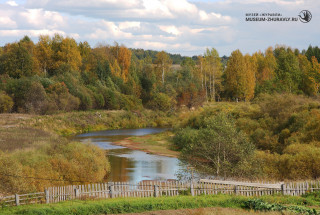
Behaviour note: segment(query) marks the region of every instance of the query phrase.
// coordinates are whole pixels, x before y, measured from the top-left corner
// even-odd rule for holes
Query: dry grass
[[[8,151],[10,152],[16,150],[37,148],[45,144],[55,142],[59,138],[58,135],[28,126],[24,125],[26,121],[30,120],[34,116],[23,114],[0,114],[0,150],[4,151]]]
[[[17,127],[18,126],[23,122],[32,118],[33,116],[34,115],[22,114],[7,114],[3,113],[5,114],[0,114],[0,127],[5,128]]]
[[[170,139],[173,134],[171,131],[167,131],[157,134],[148,135],[142,136],[134,136],[127,138],[124,140],[117,142],[116,144],[124,146],[133,149],[137,150],[141,150],[150,153],[160,155],[171,157],[177,157],[179,156],[179,152],[172,150],[172,143]]]
[[[25,125],[31,126],[37,128],[48,131],[53,131],[61,135],[66,136],[93,131],[112,129],[129,128],[158,127],[167,127],[171,126],[175,118],[171,116],[167,116],[165,113],[148,110],[144,110],[140,112],[135,112],[120,110],[115,111],[107,110],[100,110],[98,111],[83,111],[62,113],[51,115],[39,116],[33,117],[29,120],[25,120],[24,126]]]
[[[44,144],[45,143],[53,143],[58,137],[48,132],[43,131],[39,129],[30,128],[26,127],[14,127],[10,128],[0,128],[0,150],[5,151],[11,151],[25,149],[36,148]]]

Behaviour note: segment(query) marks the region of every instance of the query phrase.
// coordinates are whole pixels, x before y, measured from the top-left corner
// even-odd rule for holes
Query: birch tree
[[[204,52],[203,68],[204,78],[206,93],[207,100],[215,101],[216,92],[215,91],[215,86],[217,82],[221,82],[221,73],[222,67],[220,58],[218,53],[216,49],[212,48],[211,50],[207,48],[205,54]],[[202,69],[202,60],[201,62],[201,71]],[[207,82],[208,79],[208,84]]]
[[[161,81],[163,85],[165,81],[165,73],[168,72],[172,64],[172,60],[170,58],[168,54],[166,54],[163,50],[156,55],[156,65],[158,70],[160,71],[161,75]]]

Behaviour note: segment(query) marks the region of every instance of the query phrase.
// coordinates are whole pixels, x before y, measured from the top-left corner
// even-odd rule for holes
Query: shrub
[[[5,92],[6,91],[8,95],[12,95],[10,96],[12,97],[14,102],[13,111],[22,112],[26,112],[25,107],[26,99],[25,97],[31,86],[32,81],[28,78],[22,78],[20,79],[9,79],[7,84]]]
[[[263,201],[264,200],[258,199],[251,199],[244,202],[244,208],[253,210],[262,211],[290,211],[298,214],[302,214],[315,215],[320,214],[314,209],[312,209],[300,206],[295,206],[297,205],[291,206],[287,206],[280,204],[275,203],[271,204]]]
[[[69,111],[76,110],[79,108],[80,102],[79,98],[76,97],[70,94],[68,89],[64,83],[65,82],[57,82],[57,83],[50,85],[46,90],[51,101],[50,100],[51,105],[52,103],[56,106],[56,110]]]
[[[45,90],[41,84],[37,82],[33,82],[30,87],[25,96],[26,103],[25,104],[25,110],[29,113],[43,114],[46,113],[48,104],[47,97]]]
[[[80,104],[79,108],[82,110],[88,110],[92,108],[92,104],[93,102],[90,94],[86,88],[84,87],[79,87],[77,90],[76,95],[80,100]]]
[[[157,93],[153,96],[152,100],[147,103],[147,108],[154,110],[167,111],[171,110],[174,107],[175,103],[169,96],[163,93]]]
[[[12,108],[14,103],[13,102],[12,98],[3,92],[0,92],[0,113],[5,113],[10,112]]]
[[[227,176],[242,176],[247,171],[242,167],[246,164],[253,154],[254,150],[254,145],[249,140],[245,133],[238,130],[235,126],[234,120],[225,114],[217,114],[219,115],[208,117],[203,119],[202,126],[198,129],[191,129],[189,128],[180,130],[174,140],[176,145],[181,148],[181,158],[198,168],[214,174],[218,176],[222,175]]]
[[[0,191],[8,193],[24,193],[40,191],[49,186],[59,186],[72,183],[70,181],[80,181],[84,183],[89,182],[93,183],[102,181],[110,170],[109,163],[104,150],[101,149],[94,145],[81,143],[69,143],[57,140],[59,142],[37,148],[15,151],[9,154],[5,154],[0,151]],[[59,179],[58,181],[42,180],[37,178]],[[7,177],[4,175],[22,176],[27,178],[13,177]]]
[[[0,181],[1,181],[0,185],[0,189],[2,193],[8,194],[22,192],[26,191],[27,184],[23,178],[11,177],[6,175],[22,175],[23,173],[23,168],[19,161],[13,158],[9,155],[0,151]]]
[[[49,160],[54,170],[58,172],[66,180],[74,181],[93,182],[97,182],[102,180],[106,175],[109,170],[109,164],[104,150],[101,149],[96,146],[90,144],[78,143],[70,143],[65,145],[59,146],[56,151],[50,151],[56,154]]]

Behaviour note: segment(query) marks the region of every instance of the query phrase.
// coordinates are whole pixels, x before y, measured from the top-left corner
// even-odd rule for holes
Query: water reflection
[[[179,159],[149,154],[142,151],[133,150],[120,146],[113,145],[112,142],[118,141],[130,136],[138,136],[162,132],[166,129],[160,128],[145,128],[143,129],[127,129],[111,130],[87,133],[76,136],[75,139],[82,142],[89,141],[104,149],[110,150],[108,155],[111,166],[111,174],[109,178],[110,181],[115,181],[130,182],[134,183],[143,180],[153,180],[176,179],[175,173],[179,170]]]

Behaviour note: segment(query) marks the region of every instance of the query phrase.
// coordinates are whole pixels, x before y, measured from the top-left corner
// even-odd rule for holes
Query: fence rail
[[[0,205],[5,206],[16,206],[30,204],[38,204],[45,203],[45,196],[44,192],[39,192],[39,193],[21,194],[17,194],[0,198]]]
[[[247,196],[257,196],[279,194],[294,196],[298,196],[312,191],[320,190],[320,181],[295,182],[291,183],[279,183],[275,184],[261,183],[255,183],[228,181],[208,180],[200,180],[199,182],[193,183],[174,181],[143,181],[137,184],[130,184],[123,182],[113,182],[92,184],[80,185],[74,185],[46,188],[44,192],[19,195],[17,194],[10,196],[0,198],[0,205],[7,206],[41,203],[53,203],[76,199],[102,199],[122,197],[141,197],[139,198],[148,197],[174,196],[190,194],[194,196],[201,195],[213,195],[221,193],[226,194],[231,194]]]

